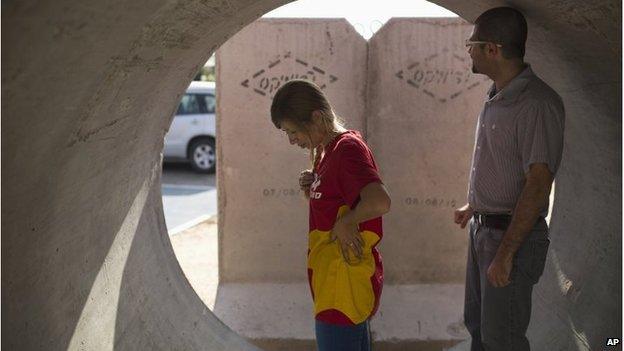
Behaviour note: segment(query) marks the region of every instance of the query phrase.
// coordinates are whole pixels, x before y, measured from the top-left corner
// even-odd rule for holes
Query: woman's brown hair
[[[343,124],[338,117],[336,117],[330,104],[320,88],[312,82],[307,80],[291,80],[279,88],[273,99],[271,107],[271,119],[276,128],[281,129],[281,125],[282,121],[287,120],[296,125],[299,130],[304,131],[310,140],[310,134],[309,129],[313,124],[312,112],[319,111],[322,117],[322,121],[328,132],[335,130],[337,126],[342,126]],[[313,169],[315,169],[320,159],[320,146],[310,150],[310,159],[312,163]]]

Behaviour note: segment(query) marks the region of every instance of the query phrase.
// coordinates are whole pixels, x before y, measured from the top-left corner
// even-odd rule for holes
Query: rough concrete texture
[[[143,1],[124,3],[64,0],[3,2],[2,15],[2,234],[2,347],[13,350],[115,349],[120,350],[248,350],[254,348],[230,331],[208,311],[182,275],[166,232],[159,193],[160,154],[164,135],[182,92],[211,52],[248,23],[285,2],[268,0],[194,1]],[[551,248],[544,276],[534,292],[535,306],[530,335],[535,350],[579,350],[602,349],[606,337],[619,336],[621,329],[621,3],[617,1],[474,1],[440,0],[435,2],[470,20],[489,7],[510,3],[524,11],[529,23],[528,59],[542,76],[562,94],[567,108],[566,140],[551,222]]]
[[[431,344],[456,343],[469,337],[463,323],[463,299],[464,289],[462,284],[403,284],[385,286],[378,314],[372,319],[371,330],[377,350],[388,350],[379,344],[426,347]],[[286,340],[302,342],[314,340],[314,323],[308,283],[227,283],[219,285],[213,312],[232,329],[255,343],[269,342],[278,343]]]
[[[454,209],[463,205],[466,201],[468,174],[474,142],[475,125],[485,93],[491,82],[487,77],[472,74],[470,58],[462,41],[470,35],[472,26],[461,19],[392,19],[369,41],[369,83],[367,126],[369,144],[375,152],[384,181],[392,195],[392,210],[385,218],[384,229],[387,234],[379,247],[384,256],[386,283],[463,283],[465,274],[467,234],[452,221]]]
[[[220,164],[217,172],[220,212],[220,282],[280,282],[307,281],[305,256],[307,248],[307,204],[298,186],[299,172],[310,167],[309,151],[290,144],[285,133],[275,128],[270,118],[271,99],[277,89],[288,80],[298,78],[313,80],[322,88],[338,115],[345,119],[347,127],[362,130],[364,126],[364,97],[366,86],[366,42],[345,19],[316,20],[271,19],[257,21],[238,33],[217,51],[218,145]]]

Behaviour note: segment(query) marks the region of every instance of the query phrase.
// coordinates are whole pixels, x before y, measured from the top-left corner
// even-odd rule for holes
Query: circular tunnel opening
[[[165,348],[198,349],[254,349],[214,317],[196,295],[175,261],[164,223],[160,193],[160,149],[176,102],[207,57],[232,35],[281,3],[232,1],[209,6],[202,2],[158,3],[112,8],[100,3],[75,5],[71,0],[63,3],[3,4],[3,28],[7,55],[3,57],[3,150],[3,179],[5,183],[3,220],[3,316],[13,320],[3,325],[3,346],[13,349],[100,347],[126,349]],[[605,334],[617,335],[622,321],[610,311],[621,309],[621,270],[612,269],[621,265],[621,190],[621,153],[614,145],[621,143],[621,78],[620,63],[621,3],[546,2],[529,2],[521,6],[529,22],[529,58],[545,79],[563,96],[567,111],[566,142],[551,224],[552,249],[558,254],[549,258],[541,285],[537,287],[531,338],[551,348],[588,349],[604,343]],[[438,2],[470,20],[490,5]],[[237,172],[222,170],[228,178]]]
[[[213,309],[218,284],[217,197],[216,176],[217,154],[215,67],[215,58],[214,53],[201,68],[186,90],[179,103],[171,124],[164,138],[163,153],[162,183],[161,187],[164,215],[173,249],[182,269],[197,294],[209,309]]]
[[[467,337],[462,321],[466,242],[466,233],[451,223],[452,211],[461,205],[466,192],[476,121],[490,79],[473,75],[463,41],[470,35],[471,25],[459,19],[403,18],[391,20],[374,39],[372,31],[355,33],[353,29],[371,27],[387,21],[352,19],[350,25],[331,19],[264,18],[243,29],[217,50],[218,76],[216,87],[220,95],[217,111],[220,135],[228,136],[218,142],[224,169],[218,175],[229,207],[219,209],[226,223],[220,223],[220,277],[219,295],[209,307],[223,321],[238,333],[268,349],[313,341],[309,306],[310,298],[304,275],[305,263],[293,248],[305,246],[305,235],[288,235],[303,232],[307,215],[295,182],[299,169],[287,170],[285,164],[308,168],[306,153],[289,149],[282,136],[278,138],[268,119],[268,103],[279,86],[290,79],[309,79],[318,84],[335,104],[337,114],[347,120],[347,126],[366,134],[374,152],[378,151],[382,174],[392,190],[396,213],[389,216],[390,232],[404,234],[380,244],[386,267],[386,290],[394,305],[414,305],[399,311],[392,305],[382,303],[380,317],[372,322],[372,331],[380,343],[422,346],[424,340],[434,340],[429,347],[448,347]],[[439,321],[423,319],[411,327],[397,328],[399,321],[417,319],[426,310]],[[414,259],[416,242],[424,243],[423,251],[434,255]],[[274,312],[284,303],[284,295],[291,307],[289,316]],[[429,232],[446,233],[438,241],[427,239]],[[420,154],[396,151],[409,144]],[[441,251],[446,263],[432,264]],[[207,286],[189,279],[194,287]],[[417,329],[429,324],[426,333]],[[271,214],[284,213],[285,220]],[[198,250],[196,242],[188,249]],[[284,261],[293,262],[286,266],[279,264]],[[313,12],[305,16],[319,17]]]

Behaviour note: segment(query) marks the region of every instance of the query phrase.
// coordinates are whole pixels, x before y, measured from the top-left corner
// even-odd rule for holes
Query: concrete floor
[[[250,342],[266,350],[278,351],[285,350],[315,350],[313,315],[308,284],[227,284],[219,286],[218,273],[218,246],[216,217],[212,218],[171,237],[172,247],[185,276],[203,303],[225,323],[239,334],[247,335]],[[445,293],[447,289],[433,285],[423,292],[423,286],[391,286],[385,289],[380,311],[370,324],[375,350],[382,351],[405,350],[446,350],[469,336],[461,322],[461,306],[450,302],[448,311],[428,311],[429,307],[437,304],[429,297],[434,296],[449,302],[460,301],[463,294],[463,286],[456,286],[456,296],[448,296],[436,294],[435,289]],[[436,313],[441,320],[445,320],[444,313],[454,314],[457,318],[456,329],[453,333],[458,340],[445,342],[435,341],[425,342],[416,340],[419,333],[434,334],[441,327],[437,325],[421,325],[420,318],[425,313]],[[244,304],[248,300],[263,301],[252,305]],[[446,331],[438,339],[447,338]],[[460,351],[461,344],[452,350]],[[284,306],[279,310],[275,310],[275,306]],[[215,306],[219,294],[219,305]],[[253,295],[253,300],[246,295]],[[423,296],[430,298],[422,300]]]

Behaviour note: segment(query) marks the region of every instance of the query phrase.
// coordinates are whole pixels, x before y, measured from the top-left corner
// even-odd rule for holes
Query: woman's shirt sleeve
[[[339,190],[346,204],[351,208],[358,203],[361,190],[370,183],[375,182],[382,183],[377,170],[376,165],[371,152],[365,144],[352,140],[345,140],[339,146],[340,154],[339,161],[338,184]]]

